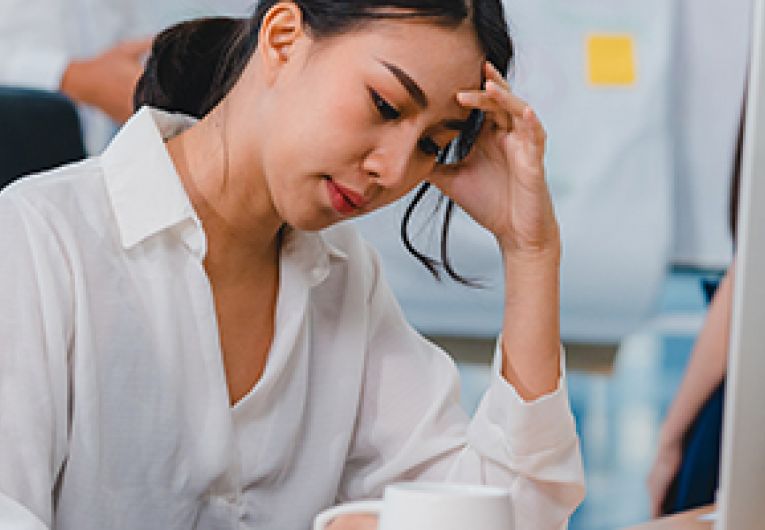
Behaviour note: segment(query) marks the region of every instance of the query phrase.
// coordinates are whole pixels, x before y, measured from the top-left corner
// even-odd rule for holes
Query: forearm
[[[560,375],[559,270],[560,256],[559,247],[555,246],[550,250],[541,252],[533,256],[516,256],[505,252],[503,258],[505,273],[505,304],[503,326],[503,344],[504,358],[502,374],[507,381],[514,386],[523,399],[529,401],[551,392],[557,388]]]
[[[683,380],[662,428],[661,443],[676,443],[681,440],[708,398],[723,379],[726,374],[732,294],[732,265],[728,273],[721,283],[710,307],[692,352]]]

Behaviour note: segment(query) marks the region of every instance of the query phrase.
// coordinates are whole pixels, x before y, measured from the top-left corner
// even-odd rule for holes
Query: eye
[[[400,112],[391,105],[375,91],[370,88],[369,91],[370,95],[375,106],[382,117],[386,120],[396,120],[401,116]]]
[[[418,148],[425,154],[431,156],[437,157],[441,153],[442,149],[435,141],[428,137],[424,137],[418,141]]]

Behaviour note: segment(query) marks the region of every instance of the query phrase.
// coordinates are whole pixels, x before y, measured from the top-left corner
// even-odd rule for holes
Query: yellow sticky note
[[[596,86],[627,86],[634,85],[636,81],[636,62],[634,40],[632,36],[627,34],[592,34],[587,37],[587,60],[588,76],[590,83]]]

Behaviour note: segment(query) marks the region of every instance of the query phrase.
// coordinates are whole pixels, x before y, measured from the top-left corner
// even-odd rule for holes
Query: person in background
[[[735,257],[720,283],[704,283],[705,294],[710,303],[702,328],[693,347],[683,379],[662,426],[656,455],[647,479],[652,518],[678,512],[713,502],[718,482],[724,394],[724,382],[727,369],[735,270]],[[746,113],[743,109],[737,137],[730,190],[728,220],[735,251],[744,130]]]
[[[718,406],[722,404],[722,384],[726,375],[735,264],[730,265],[726,274],[718,286],[710,305],[702,328],[694,345],[682,382],[674,399],[661,429],[657,453],[647,482],[651,504],[651,516],[656,517],[677,511],[674,500],[673,483],[678,476],[687,446],[686,442],[692,427],[712,396],[719,393]],[[698,470],[702,475],[711,477],[711,484],[709,479],[698,480],[691,486],[707,490],[698,504],[713,503],[717,479],[717,470],[719,459],[720,424],[715,421],[715,428],[700,433],[708,444],[714,447],[713,454],[707,455],[710,469]],[[697,464],[706,465],[698,459]],[[682,506],[687,509],[694,506]]]
[[[85,141],[90,152],[99,152],[111,136],[117,124],[124,122],[132,113],[132,95],[137,81],[143,70],[143,61],[151,46],[151,38],[144,34],[137,34],[138,24],[137,3],[128,1],[105,2],[97,0],[0,0],[0,51],[0,85],[61,92],[80,105]]]
[[[0,193],[0,338],[0,527],[70,530],[137,529],[307,529],[314,515],[335,502],[379,496],[387,483],[416,480],[499,484],[511,492],[517,528],[560,530],[584,495],[582,463],[562,367],[559,321],[560,238],[543,166],[546,135],[532,108],[512,94],[504,77],[514,54],[500,0],[263,0],[248,19],[212,18],[182,23],[158,35],[135,93],[136,111],[101,156],[17,181]],[[378,258],[348,221],[398,200],[415,187],[433,185],[494,235],[506,271],[504,315],[489,389],[471,420],[460,407],[458,373],[451,358],[408,325],[388,286]]]
[[[142,72],[145,58],[149,51],[153,35],[167,24],[177,22],[195,13],[215,14],[213,9],[194,4],[194,0],[169,0],[163,3],[135,0],[0,0],[0,79],[0,85],[61,92],[80,106],[86,146],[91,154],[100,152],[118,125],[124,123],[133,112],[132,99],[136,83]],[[245,13],[251,2],[247,0],[233,0],[226,3],[216,2],[214,10]]]

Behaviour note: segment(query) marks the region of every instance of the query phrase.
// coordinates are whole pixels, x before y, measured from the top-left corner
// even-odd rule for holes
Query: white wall
[[[675,225],[672,258],[674,262],[705,267],[725,267],[731,258],[731,244],[728,228],[728,203],[733,156],[744,90],[751,23],[751,0],[677,0],[679,5],[678,36],[675,51],[677,68],[672,120],[676,158],[676,170],[674,212]]]

